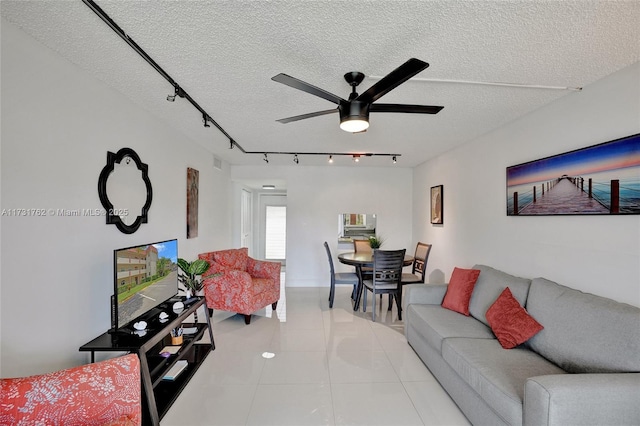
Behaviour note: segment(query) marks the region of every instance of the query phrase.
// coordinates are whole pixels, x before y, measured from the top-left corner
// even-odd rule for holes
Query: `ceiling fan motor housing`
[[[358,101],[354,100],[349,102],[341,102],[338,108],[340,116],[340,122],[342,123],[346,121],[356,120],[360,120],[369,121],[369,116],[370,108],[371,104],[366,102]]]

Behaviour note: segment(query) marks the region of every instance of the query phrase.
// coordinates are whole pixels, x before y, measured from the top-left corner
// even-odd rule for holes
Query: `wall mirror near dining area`
[[[367,239],[371,236],[376,236],[376,214],[350,213],[339,214],[338,224],[339,228],[338,238],[340,243],[351,242],[355,239]]]

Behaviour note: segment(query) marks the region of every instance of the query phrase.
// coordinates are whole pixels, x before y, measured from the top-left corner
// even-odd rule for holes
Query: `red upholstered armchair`
[[[203,277],[204,292],[210,316],[214,309],[234,312],[244,315],[246,324],[250,323],[252,313],[270,304],[274,310],[280,297],[280,280],[281,264],[277,262],[271,262],[258,260],[248,257],[248,248],[240,248],[198,254],[200,258],[209,262],[210,268]]]
[[[41,375],[19,378],[0,379],[0,425],[62,425],[66,426],[107,425],[141,425],[141,393],[140,366],[138,356],[134,354]]]

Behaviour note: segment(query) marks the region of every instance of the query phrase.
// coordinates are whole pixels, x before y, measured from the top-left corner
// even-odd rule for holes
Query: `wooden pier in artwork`
[[[537,188],[533,187],[533,201],[521,208],[518,207],[518,193],[513,193],[513,215],[548,215],[571,214],[617,214],[619,207],[619,184],[617,180],[611,181],[612,188],[611,206],[607,206],[592,196],[592,183],[589,178],[588,189],[584,187],[584,179],[567,177],[563,177],[555,181],[546,183],[540,186],[540,194],[537,193]]]
[[[536,202],[530,204],[522,209],[518,214],[525,215],[540,215],[571,214],[606,214],[610,213],[608,208],[603,205],[595,199],[589,197],[587,193],[583,191],[568,179],[565,178],[560,181],[544,194],[537,198]]]

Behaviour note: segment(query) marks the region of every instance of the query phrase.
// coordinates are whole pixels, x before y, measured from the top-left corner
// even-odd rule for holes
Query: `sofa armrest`
[[[542,425],[597,424],[636,425],[640,424],[640,373],[620,373],[604,374],[571,374],[540,376],[527,379],[525,386],[525,393],[523,407],[523,425]]]
[[[247,261],[247,271],[251,277],[258,278],[272,279],[277,281],[278,283],[280,282],[281,264],[280,262],[267,261],[254,259],[249,257]]]
[[[0,424],[5,425],[21,424],[74,425],[141,425],[141,396],[140,363],[137,355],[130,354],[95,363],[35,376],[0,380]]]
[[[439,305],[441,304],[447,289],[447,284],[411,284],[403,286],[404,292],[402,299],[404,308],[411,304],[435,304]]]

